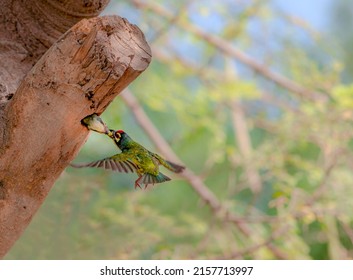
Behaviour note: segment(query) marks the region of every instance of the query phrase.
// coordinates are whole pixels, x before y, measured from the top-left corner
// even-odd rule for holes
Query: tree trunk
[[[88,130],[79,123],[81,119],[95,112],[101,114],[117,94],[118,94],[142,72],[146,69],[151,59],[150,49],[139,29],[118,16],[94,17],[107,5],[108,0],[66,1],[55,0],[49,1],[9,1],[0,1],[3,8],[0,12],[2,19],[0,23],[0,257],[3,257],[22,233],[44,200],[57,178],[76,155],[88,136]]]

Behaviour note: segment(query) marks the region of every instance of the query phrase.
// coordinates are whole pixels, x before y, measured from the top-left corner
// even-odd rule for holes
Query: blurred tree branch
[[[311,90],[304,87],[282,75],[271,70],[265,65],[260,63],[245,53],[241,51],[225,40],[217,36],[204,31],[197,26],[189,22],[177,20],[175,18],[171,12],[159,5],[151,2],[147,2],[139,0],[134,0],[130,1],[138,8],[141,8],[153,11],[154,13],[171,21],[173,20],[179,27],[192,34],[204,40],[218,49],[225,54],[234,58],[252,69],[259,74],[300,97],[305,100],[318,101],[323,102],[328,101],[327,96],[322,93]]]
[[[246,224],[248,219],[244,218],[239,218],[233,215],[218,199],[203,182],[202,179],[195,174],[187,167],[181,175],[192,187],[203,201],[212,209],[213,214],[226,222],[234,223],[240,232],[251,239],[252,231]],[[183,164],[181,160],[177,156],[149,118],[137,100],[127,88],[120,96],[124,100],[125,104],[129,107],[135,118],[138,123],[162,154],[169,159]],[[270,241],[264,244],[277,258],[283,259],[284,255],[277,247],[276,249],[271,246]]]

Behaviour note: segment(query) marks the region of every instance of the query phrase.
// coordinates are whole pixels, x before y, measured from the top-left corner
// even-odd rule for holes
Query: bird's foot
[[[138,182],[135,182],[135,186],[134,187],[135,189],[138,188],[142,189]]]

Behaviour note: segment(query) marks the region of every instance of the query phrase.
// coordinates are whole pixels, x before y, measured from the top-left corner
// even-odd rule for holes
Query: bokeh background
[[[144,32],[153,52],[153,60],[149,68],[122,95],[118,96],[102,116],[109,127],[124,130],[133,138],[149,149],[174,159],[173,151],[190,170],[179,177],[166,171],[174,180],[143,191],[132,188],[137,175],[114,173],[102,170],[66,168],[45,202],[22,237],[8,254],[7,259],[348,259],[353,258],[353,131],[352,126],[353,110],[353,32],[353,8],[351,1],[337,0],[292,1],[250,0],[194,1],[112,0],[104,14],[117,14],[138,25]],[[74,162],[85,162],[109,156],[119,151],[106,136],[92,133]]]

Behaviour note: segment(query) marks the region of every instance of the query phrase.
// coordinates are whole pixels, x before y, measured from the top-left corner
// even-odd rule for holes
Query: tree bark
[[[151,51],[142,33],[136,26],[129,24],[126,20],[116,16],[86,19],[81,18],[97,15],[108,1],[26,1],[27,6],[21,1],[3,1],[5,6],[2,15],[3,20],[0,24],[0,66],[0,112],[0,257],[3,257],[23,232],[42,203],[56,180],[68,164],[72,161],[87,138],[88,130],[79,122],[82,118],[93,113],[101,114],[113,99],[119,93],[142,72],[146,69],[151,59]],[[81,19],[83,19],[63,35],[46,51],[60,34]],[[33,16],[34,7],[39,8]],[[4,32],[5,25],[8,32]]]

